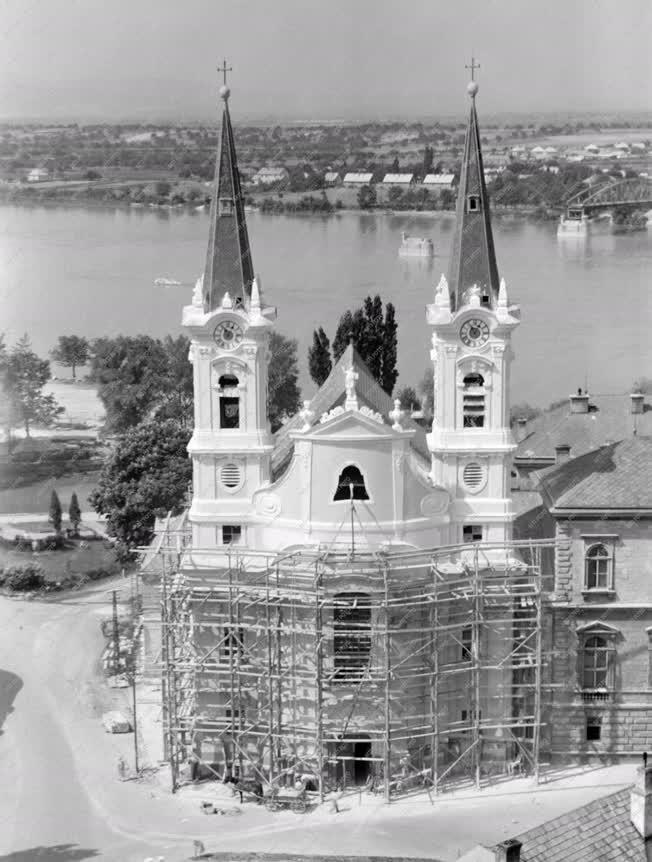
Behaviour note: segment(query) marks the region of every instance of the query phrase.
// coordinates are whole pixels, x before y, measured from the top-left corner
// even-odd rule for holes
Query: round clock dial
[[[214,331],[213,338],[218,347],[229,350],[233,349],[239,345],[242,340],[243,334],[243,330],[235,321],[227,320],[218,324]]]
[[[485,344],[489,337],[489,326],[485,321],[478,319],[470,319],[463,324],[460,330],[460,338],[465,345],[471,347],[478,347]]]

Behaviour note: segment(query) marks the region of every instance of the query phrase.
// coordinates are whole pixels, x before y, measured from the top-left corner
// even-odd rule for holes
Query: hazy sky
[[[422,118],[465,111],[466,65],[473,51],[481,65],[479,106],[483,113],[502,112],[649,110],[652,106],[652,0],[392,0],[0,0],[0,116],[107,120],[158,117],[205,120],[216,115],[217,63],[225,56],[234,69],[230,82],[233,90],[232,109],[235,118],[359,118],[401,116]]]

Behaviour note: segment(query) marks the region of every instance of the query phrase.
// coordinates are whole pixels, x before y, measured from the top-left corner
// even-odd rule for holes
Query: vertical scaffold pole
[[[318,782],[320,802],[324,801],[323,780],[323,694],[322,690],[323,680],[323,646],[322,642],[323,636],[322,628],[323,624],[321,600],[321,572],[318,559],[315,563],[315,655],[316,677],[316,749],[318,768]]]
[[[273,782],[275,769],[274,752],[274,725],[273,721],[274,709],[273,672],[272,649],[272,640],[273,636],[271,622],[270,596],[269,581],[269,565],[265,570],[265,585],[266,593],[265,610],[267,641],[267,665],[268,687],[268,727],[269,749],[269,780],[270,784]]]
[[[540,779],[540,749],[541,727],[541,700],[542,678],[542,663],[543,659],[542,650],[543,627],[542,597],[541,548],[536,548],[536,563],[534,567],[536,596],[536,649],[535,672],[534,714],[533,747],[534,773],[537,785]]]
[[[278,562],[276,565],[276,605],[277,603],[275,640],[276,658],[277,692],[277,727],[276,731],[277,735],[277,763],[282,762],[282,725],[283,721],[282,666],[282,653],[281,649],[282,645],[281,639],[283,618],[280,590],[279,567]]]
[[[438,707],[439,667],[439,621],[437,571],[431,561],[432,582],[431,627],[432,649],[432,676],[430,689],[432,733],[431,738],[431,767],[434,792],[438,794],[439,748],[439,724]]]
[[[480,720],[480,621],[481,612],[480,595],[480,585],[478,547],[474,547],[474,605],[472,630],[473,686],[473,699],[474,703],[473,722],[473,745],[475,772],[475,783],[478,790],[481,785],[481,743]]]
[[[238,651],[237,640],[238,633],[235,627],[233,600],[233,578],[231,549],[230,547],[227,555],[228,575],[228,625],[224,640],[228,650],[229,664],[229,686],[230,708],[230,719],[227,725],[229,729],[231,740],[230,763],[225,763],[225,772],[230,768],[232,778],[234,772],[236,747],[239,751],[240,741],[236,729],[236,709],[234,651]]]
[[[391,641],[389,607],[389,595],[387,565],[383,564],[384,600],[384,635],[385,669],[384,730],[385,739],[384,754],[384,802],[390,804],[391,738],[391,692],[390,687],[391,665]]]

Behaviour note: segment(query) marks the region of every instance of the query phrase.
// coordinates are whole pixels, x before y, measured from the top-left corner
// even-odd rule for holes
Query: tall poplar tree
[[[312,379],[318,386],[322,385],[328,377],[332,369],[332,363],[330,346],[330,342],[323,328],[324,327],[321,327],[313,332],[313,343],[308,352],[309,366],[309,372]]]

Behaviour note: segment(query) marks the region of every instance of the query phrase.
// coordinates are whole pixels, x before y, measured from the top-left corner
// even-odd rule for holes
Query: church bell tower
[[[431,357],[434,368],[434,420],[428,443],[432,460],[431,477],[433,482],[448,488],[452,498],[449,544],[476,541],[504,542],[511,538],[513,515],[510,494],[511,457],[515,447],[510,429],[509,408],[510,365],[512,360],[511,335],[521,318],[518,306],[509,304],[505,282],[499,279],[483,165],[476,106],[478,85],[473,76],[476,65],[472,62],[472,82],[467,86],[471,104],[458,192],[455,230],[448,276],[442,276],[436,290],[434,303],[427,307],[427,321],[433,328]]]
[[[184,307],[182,323],[191,338],[190,359],[194,367],[194,430],[188,449],[193,461],[193,497],[189,515],[193,536],[193,546],[198,549],[217,549],[234,543],[246,545],[251,524],[253,493],[270,479],[270,456],[273,446],[267,414],[267,390],[270,330],[277,311],[264,305],[258,280],[254,275],[229,106],[230,90],[226,85],[226,64],[223,69],[225,80],[220,90],[223,112],[210,217],[208,252],[203,276],[197,281],[191,305]]]

